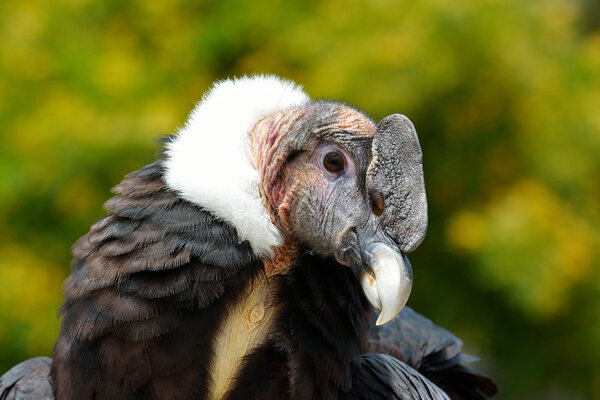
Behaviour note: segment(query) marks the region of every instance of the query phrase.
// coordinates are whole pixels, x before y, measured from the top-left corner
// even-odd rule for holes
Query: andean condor
[[[111,213],[100,220],[73,246],[72,274],[65,280],[61,330],[54,349],[54,358],[36,358],[17,365],[0,379],[0,399],[116,400],[141,399],[482,399],[497,392],[492,380],[460,364],[471,359],[460,352],[461,340],[404,306],[412,288],[412,270],[406,254],[415,249],[426,235],[427,211],[420,146],[412,123],[404,115],[390,115],[377,124],[363,113],[347,105],[329,101],[311,101],[297,85],[270,75],[220,81],[205,95],[181,130],[166,140],[161,159],[130,174],[114,189],[118,194],[104,205]]]

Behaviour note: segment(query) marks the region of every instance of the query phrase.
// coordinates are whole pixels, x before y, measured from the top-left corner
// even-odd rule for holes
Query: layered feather
[[[235,229],[197,206],[181,198],[166,186],[162,162],[155,162],[129,175],[116,188],[119,194],[105,204],[112,213],[92,226],[91,230],[73,246],[73,272],[64,285],[65,301],[61,309],[63,316],[60,335],[55,346],[52,374],[57,399],[177,399],[200,398],[207,392],[210,378],[208,373],[213,340],[228,303],[236,299],[245,283],[262,270],[262,263],[256,257],[247,241],[240,242]]]

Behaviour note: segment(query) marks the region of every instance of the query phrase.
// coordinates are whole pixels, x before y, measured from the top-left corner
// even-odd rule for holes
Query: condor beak
[[[394,318],[406,304],[411,292],[413,278],[411,265],[406,255],[381,242],[375,242],[361,251],[362,260],[369,267],[362,272],[361,283],[364,293],[371,304],[381,312],[375,324],[382,325]]]

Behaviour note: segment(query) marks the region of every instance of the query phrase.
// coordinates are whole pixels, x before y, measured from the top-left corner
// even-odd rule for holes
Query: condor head
[[[415,249],[426,235],[427,210],[420,145],[413,125],[408,118],[397,114],[386,117],[378,124],[359,111],[342,104],[325,101],[313,102],[297,87],[290,83],[267,77],[259,83],[251,79],[223,82],[239,95],[228,98],[232,108],[243,109],[243,85],[251,93],[262,92],[262,101],[252,97],[251,104],[260,109],[241,116],[221,114],[201,104],[176,141],[169,145],[166,180],[169,186],[236,227],[241,240],[248,240],[257,256],[270,260],[286,260],[269,263],[267,274],[285,273],[293,264],[288,257],[279,257],[282,251],[299,253],[306,251],[325,257],[332,257],[352,270],[360,281],[366,297],[381,312],[376,324],[382,324],[392,319],[406,303],[412,287],[412,270],[406,254]],[[214,160],[209,152],[198,154],[198,149],[219,146],[213,141],[220,141],[231,149],[231,158]],[[214,89],[202,102],[209,105],[224,100],[229,91],[221,86]],[[200,168],[215,169],[214,182],[203,173],[201,181],[190,178],[189,173]],[[190,132],[204,130],[212,143],[193,143]],[[228,141],[228,132],[242,130],[242,140]],[[194,121],[214,121],[212,126],[196,126]],[[245,121],[245,126],[231,127],[241,121]],[[239,194],[230,192],[240,187]]]
[[[262,191],[276,224],[292,242],[297,242],[305,249],[324,257],[334,257],[338,262],[351,268],[361,283],[367,298],[381,312],[377,323],[382,324],[392,319],[404,306],[410,294],[412,283],[412,271],[406,253],[412,251],[422,240],[426,232],[427,216],[420,147],[413,124],[403,115],[391,115],[376,126],[363,114],[347,106],[329,102],[317,102],[306,106],[278,113],[259,122],[254,131],[254,153],[261,176]],[[269,139],[277,128],[277,140]]]

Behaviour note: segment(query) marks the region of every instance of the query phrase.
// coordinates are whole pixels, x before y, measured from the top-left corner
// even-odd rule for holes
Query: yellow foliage
[[[455,215],[449,222],[447,232],[447,239],[450,244],[457,249],[465,251],[472,252],[480,249],[484,241],[485,227],[483,219],[481,215],[474,212],[462,211]]]
[[[143,72],[131,50],[112,48],[101,54],[98,59],[95,71],[95,80],[97,85],[105,90],[114,94],[122,93],[132,89],[138,84],[140,76]]]
[[[0,247],[0,322],[0,340],[3,335],[3,330],[14,324],[24,324],[27,328],[24,333],[27,348],[33,353],[49,354],[58,333],[59,322],[56,311],[61,300],[61,283],[64,278],[63,270],[48,262],[46,257],[41,257],[32,253],[29,249],[22,246],[9,244]]]
[[[529,179],[518,182],[489,203],[480,213],[462,211],[451,219],[447,231],[448,243],[458,250],[471,252],[478,257],[481,267],[480,282],[487,287],[505,290],[517,306],[544,318],[555,316],[568,305],[570,290],[590,277],[596,265],[597,251],[594,246],[594,230],[572,210],[570,206],[540,182]]]

